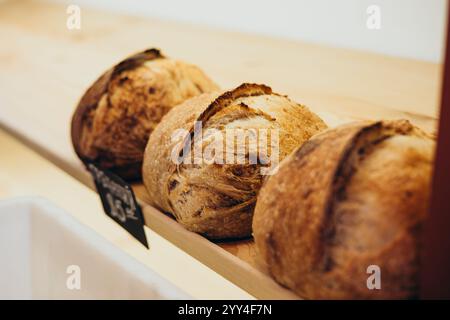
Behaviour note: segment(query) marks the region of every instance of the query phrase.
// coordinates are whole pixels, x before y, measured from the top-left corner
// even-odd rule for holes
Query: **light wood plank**
[[[32,1],[8,1],[0,4],[0,38],[5,39],[0,46],[0,123],[56,164],[84,183],[92,187],[91,181],[73,152],[69,136],[69,123],[74,108],[83,92],[104,70],[131,53],[150,47],[159,47],[168,55],[198,64],[225,89],[246,82],[266,83],[277,92],[287,94],[297,101],[307,105],[321,116],[332,126],[355,119],[408,118],[428,131],[435,131],[439,98],[441,65],[391,57],[345,49],[331,48],[317,45],[209,29],[200,26],[118,15],[82,8],[82,28],[79,32],[66,30],[65,6]],[[256,255],[252,241],[214,244],[202,237],[186,231],[171,218],[145,204],[145,191],[141,185],[134,188],[143,206],[147,225],[197,259],[259,298],[294,298],[293,294],[275,283],[256,262]]]

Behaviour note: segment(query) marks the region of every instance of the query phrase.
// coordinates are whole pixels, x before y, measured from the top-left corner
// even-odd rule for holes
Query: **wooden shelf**
[[[72,148],[69,134],[71,117],[78,100],[88,86],[105,70],[129,54],[151,47],[158,47],[167,55],[197,64],[224,88],[231,88],[243,82],[263,83],[272,86],[275,92],[283,93],[308,106],[332,126],[355,119],[406,118],[430,132],[436,130],[441,74],[441,65],[350,50],[210,29],[200,26],[118,15],[82,8],[82,30],[67,30],[66,25],[66,8],[62,5],[31,1],[8,1],[0,3],[0,37],[5,40],[0,46],[0,124],[83,183],[93,186]],[[215,244],[198,235],[185,230],[171,218],[145,204],[146,194],[142,185],[136,185],[135,191],[142,204],[146,222],[149,227],[206,265],[258,298],[297,298],[292,293],[275,283],[258,265],[252,241]]]

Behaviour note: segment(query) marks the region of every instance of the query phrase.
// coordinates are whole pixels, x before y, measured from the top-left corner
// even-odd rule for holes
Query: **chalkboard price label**
[[[145,246],[148,248],[148,244],[144,229],[144,221],[141,209],[137,202],[133,191],[130,185],[117,175],[107,170],[99,168],[95,163],[86,163],[86,166],[93,178],[96,188],[101,200],[105,213],[120,225]]]

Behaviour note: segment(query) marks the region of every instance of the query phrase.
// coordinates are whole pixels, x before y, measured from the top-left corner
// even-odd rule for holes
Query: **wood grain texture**
[[[234,87],[243,82],[265,83],[280,93],[287,94],[293,99],[308,106],[331,126],[357,119],[406,118],[430,132],[435,130],[439,98],[441,65],[345,49],[331,48],[317,45],[209,29],[199,26],[105,13],[82,8],[82,30],[67,30],[66,25],[66,6],[34,1],[8,1],[0,3],[0,39],[7,39],[0,44],[0,124],[82,182],[92,187],[92,183],[73,150],[70,141],[70,119],[81,95],[99,75],[124,57],[149,47],[158,47],[167,55],[197,64],[224,89]],[[259,298],[294,298],[293,294],[278,285],[259,269],[252,241],[215,244],[180,227],[174,220],[151,207],[145,205],[146,194],[142,186],[135,186],[136,193],[144,207],[144,215],[148,226],[208,266]]]

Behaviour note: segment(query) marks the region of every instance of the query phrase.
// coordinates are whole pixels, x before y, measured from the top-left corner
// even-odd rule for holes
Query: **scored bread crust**
[[[193,96],[206,92],[216,91],[218,87],[197,67],[183,62],[170,59],[161,54],[158,49],[149,49],[129,57],[104,73],[86,92],[81,99],[72,118],[71,137],[76,154],[84,161],[88,160],[96,162],[103,168],[111,170],[127,180],[135,180],[140,178],[143,154],[149,135],[165,113],[172,107]]]
[[[383,298],[408,298],[417,294],[417,276],[419,263],[420,227],[427,209],[434,143],[430,136],[405,120],[377,122],[358,122],[331,129],[315,136],[294,152],[280,164],[278,173],[268,179],[260,190],[253,220],[253,232],[259,256],[267,269],[278,282],[290,288],[303,298],[318,299]],[[367,269],[372,264],[381,268],[382,290],[369,290],[366,282],[369,276]]]
[[[280,129],[280,159],[284,158],[291,150],[300,145],[314,134],[326,128],[322,120],[303,106],[297,104],[285,97],[274,93],[266,85],[243,84],[233,90],[202,95],[195,97],[172,109],[163,119],[151,136],[145,151],[142,176],[152,204],[164,211],[170,213],[189,230],[202,234],[212,239],[235,238],[247,237],[251,235],[251,222],[256,196],[263,179],[259,170],[261,165],[217,164],[176,164],[171,159],[171,152],[180,153],[186,143],[192,143],[194,130],[194,122],[201,121],[204,130],[214,128],[223,132],[226,128],[236,127],[246,129],[257,128]],[[183,143],[171,141],[171,135],[178,129],[185,129],[187,133]]]

